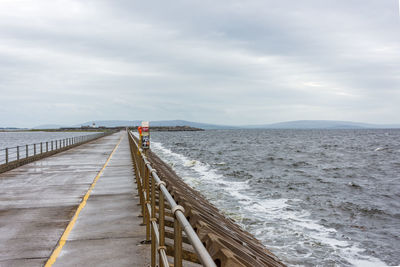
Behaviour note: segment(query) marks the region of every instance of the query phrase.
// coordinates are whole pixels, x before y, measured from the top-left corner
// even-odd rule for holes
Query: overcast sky
[[[216,1],[200,0],[170,1],[71,1],[38,1],[0,0],[0,126],[30,127],[42,124],[75,124],[92,120],[161,120],[178,119],[231,125],[272,123],[281,121],[322,119],[355,121],[375,123],[400,123],[400,21],[398,0],[268,0]]]

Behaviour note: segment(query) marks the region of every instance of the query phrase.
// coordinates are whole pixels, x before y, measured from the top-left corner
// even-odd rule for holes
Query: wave
[[[225,214],[233,219],[246,230],[253,234],[265,244],[268,248],[279,256],[282,260],[291,265],[314,265],[321,257],[317,257],[315,253],[330,254],[325,260],[328,265],[358,266],[362,267],[377,266],[385,266],[386,264],[377,258],[365,254],[365,249],[360,248],[359,244],[343,237],[333,228],[329,228],[324,226],[316,220],[311,219],[311,214],[306,210],[299,208],[302,200],[296,199],[286,199],[277,194],[271,193],[268,199],[260,191],[253,188],[252,175],[243,181],[232,181],[232,177],[241,177],[246,173],[242,171],[232,171],[228,177],[220,174],[208,164],[196,159],[192,159],[168,149],[158,142],[152,142],[152,150],[165,161],[170,164],[177,173],[187,183],[198,190]],[[285,251],[291,251],[298,256],[287,257]]]

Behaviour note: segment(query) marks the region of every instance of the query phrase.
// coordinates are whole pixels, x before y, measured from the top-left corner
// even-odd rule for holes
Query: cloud
[[[400,96],[400,37],[398,33],[400,22],[396,1],[278,1],[194,1],[158,1],[1,1],[0,6],[0,105],[1,125],[31,126],[47,123],[73,124],[94,119],[183,119],[214,123],[235,124],[263,123],[302,119],[331,119],[389,123],[398,123]]]

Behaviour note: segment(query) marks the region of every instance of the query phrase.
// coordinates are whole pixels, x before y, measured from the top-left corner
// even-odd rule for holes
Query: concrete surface
[[[57,245],[60,238],[94,179],[103,166],[122,135],[123,139],[98,181],[77,220],[54,266],[148,266],[150,250],[148,246],[139,244],[145,238],[144,227],[139,226],[141,220],[138,216],[140,207],[136,205],[138,202],[128,141],[126,133],[122,132],[92,142],[53,156],[23,166],[0,175],[0,266],[43,266]]]

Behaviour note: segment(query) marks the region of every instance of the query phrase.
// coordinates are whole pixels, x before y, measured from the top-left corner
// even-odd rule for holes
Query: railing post
[[[17,146],[17,159],[18,161],[20,157],[19,152],[19,146]]]
[[[34,144],[34,155],[36,155],[36,144]]]
[[[26,145],[26,158],[28,158],[29,153],[28,149],[28,145]]]
[[[46,152],[48,152],[48,142],[46,142]]]
[[[151,172],[149,176],[151,180],[151,222],[156,221],[155,200],[155,182],[153,178],[152,174]],[[154,267],[156,266],[156,245],[155,234],[155,230],[152,226],[151,228],[151,266]]]
[[[41,141],[40,146],[40,154],[44,153],[43,152],[43,146]]]
[[[51,151],[53,151],[53,141],[51,141]]]
[[[182,228],[177,218],[174,213],[174,267],[182,267]]]
[[[144,172],[146,195],[146,204],[152,203],[150,201],[150,197],[149,178],[149,172],[147,168],[147,166],[144,161],[143,164]],[[147,205],[146,206],[146,214],[147,212],[146,221],[146,240],[150,240],[150,218],[151,214],[149,213],[152,211],[148,211],[147,206]]]
[[[162,192],[160,186],[159,189],[159,245],[160,249],[165,249],[165,221],[164,202],[164,196]],[[163,266],[163,263],[160,259],[160,266],[163,267],[169,267],[167,266]]]
[[[8,164],[8,148],[6,148],[5,151],[5,163]]]

